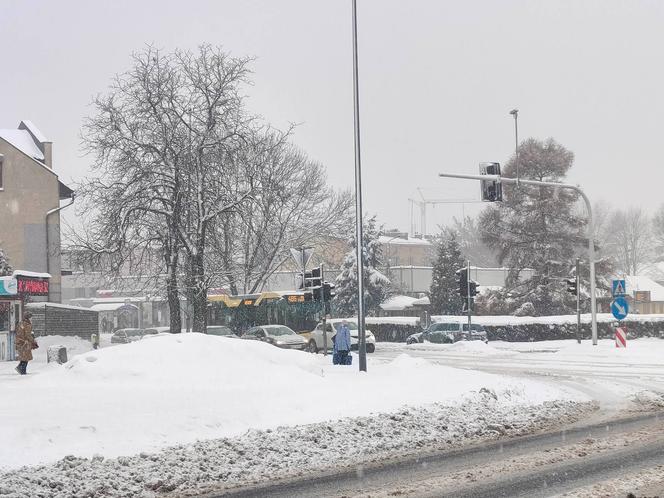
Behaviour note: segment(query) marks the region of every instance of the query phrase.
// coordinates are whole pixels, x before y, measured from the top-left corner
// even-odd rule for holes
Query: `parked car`
[[[165,333],[170,333],[170,327],[168,326],[156,326],[158,327],[153,327],[145,329],[144,334],[145,335],[151,334],[150,335]]]
[[[140,340],[144,334],[144,330],[136,328],[127,328],[123,329],[119,329],[114,332],[111,338],[111,343],[119,343],[121,344],[133,342]]]
[[[305,338],[297,334],[287,326],[279,325],[265,325],[250,328],[245,334],[241,336],[242,339],[263,341],[281,348],[292,349],[306,350],[307,342]]]
[[[424,331],[407,336],[406,344],[413,344],[426,342],[435,343],[453,343],[462,340],[480,340],[488,344],[488,338],[485,330],[482,325],[476,324],[471,324],[470,335],[468,329],[468,323],[462,323],[460,320],[455,322],[433,323]]]
[[[322,323],[319,323],[314,330],[308,334],[308,349],[312,354],[324,349],[323,332],[323,328]],[[343,319],[331,319],[326,321],[327,343],[328,350],[332,350],[334,344],[333,339],[342,323]],[[354,321],[348,320],[347,321],[351,336],[351,348],[357,351],[359,340],[359,333],[357,325]],[[370,330],[365,329],[366,339],[366,349],[369,354],[375,352],[375,346],[376,342],[375,337]]]
[[[208,335],[222,336],[225,337],[236,338],[238,337],[229,327],[225,326],[219,326],[215,325],[213,326],[207,326],[206,331]]]

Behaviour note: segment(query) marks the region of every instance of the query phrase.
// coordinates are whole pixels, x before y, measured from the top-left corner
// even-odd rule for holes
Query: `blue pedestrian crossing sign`
[[[623,279],[612,280],[612,295],[613,297],[626,295],[626,287],[625,280]]]
[[[627,316],[629,311],[629,307],[628,302],[626,298],[622,296],[617,296],[611,303],[611,311],[614,317],[618,320],[623,320]]]

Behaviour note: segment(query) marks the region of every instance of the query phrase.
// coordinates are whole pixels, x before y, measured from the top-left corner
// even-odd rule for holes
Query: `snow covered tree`
[[[13,269],[4,251],[0,247],[0,276],[8,276],[13,273]]]
[[[457,315],[462,313],[463,305],[463,298],[459,296],[456,278],[456,271],[465,266],[456,232],[448,229],[442,235],[437,245],[436,259],[433,266],[432,279],[429,295],[433,314]]]
[[[392,287],[389,279],[377,269],[382,263],[382,253],[379,241],[379,231],[376,225],[376,217],[374,216],[365,222],[362,247],[364,278],[364,307],[366,315],[375,315],[379,310],[380,305],[392,294]],[[349,242],[352,248],[345,258],[342,266],[342,270],[335,280],[336,290],[336,296],[334,302],[334,306],[337,313],[343,316],[351,316],[358,313],[358,303],[357,299],[358,293],[356,243],[355,236]]]
[[[474,265],[482,267],[495,267],[497,263],[496,253],[486,244],[482,238],[482,234],[481,227],[477,219],[466,215],[461,221],[454,217],[451,227],[457,234],[457,237],[462,256],[467,261],[471,261]]]
[[[574,266],[576,256],[587,241],[584,231],[587,221],[576,207],[578,194],[572,190],[547,187],[504,184],[504,201],[490,205],[481,213],[480,222],[483,239],[497,254],[499,262],[509,268],[505,291],[513,300],[513,310],[531,302],[534,308],[524,307],[538,314],[553,314],[570,312],[574,306],[574,299],[567,293],[562,281]],[[563,182],[573,162],[574,154],[552,139],[541,141],[531,138],[521,143],[519,150],[519,168],[521,178],[544,181]],[[503,174],[508,177],[516,177],[516,164],[513,156],[505,167]],[[527,268],[534,269],[534,276],[522,279],[522,271]]]

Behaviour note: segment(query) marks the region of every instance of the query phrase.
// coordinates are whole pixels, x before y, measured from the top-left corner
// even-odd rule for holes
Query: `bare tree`
[[[652,233],[654,241],[655,252],[657,261],[664,261],[664,204],[662,204],[653,216],[652,223]]]
[[[255,170],[253,193],[241,207],[220,218],[215,230],[213,249],[214,255],[209,264],[217,271],[218,282],[229,287],[232,293],[254,293],[262,289],[267,279],[290,258],[289,248],[319,243],[326,235],[346,235],[351,222],[353,199],[349,192],[336,192],[326,186],[326,175],[323,167],[309,159],[304,153],[285,141],[286,134],[272,131],[263,135],[255,161],[261,166]]]
[[[151,47],[133,56],[134,66],[130,71],[116,77],[107,95],[97,97],[94,102],[96,114],[84,123],[84,139],[86,150],[96,155],[95,171],[98,176],[86,182],[81,189],[89,206],[96,208],[83,242],[97,254],[104,254],[119,263],[137,252],[153,248],[161,254],[167,274],[166,287],[171,314],[171,331],[179,331],[181,327],[179,307],[179,271],[184,273],[185,290],[193,309],[194,331],[203,331],[205,327],[208,278],[205,273],[205,249],[210,226],[225,213],[234,209],[253,191],[252,165],[241,163],[246,134],[251,134],[255,119],[245,114],[240,86],[248,82],[248,59],[230,57],[219,49],[203,45],[197,52],[179,51],[165,55]]]
[[[638,275],[652,261],[652,241],[651,222],[647,214],[641,208],[631,207],[629,209],[615,211],[611,218],[611,242],[608,243],[609,249],[613,255],[618,269],[629,275]]]

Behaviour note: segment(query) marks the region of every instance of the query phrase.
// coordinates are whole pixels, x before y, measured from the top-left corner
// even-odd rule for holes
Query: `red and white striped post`
[[[617,327],[615,333],[615,343],[617,348],[626,348],[627,344],[626,333],[626,329],[623,325],[623,327]]]

